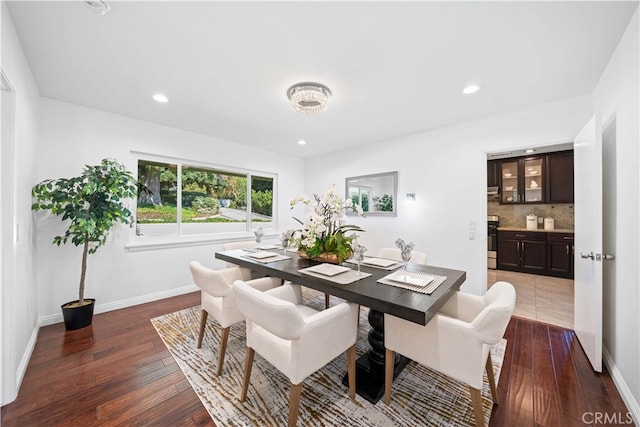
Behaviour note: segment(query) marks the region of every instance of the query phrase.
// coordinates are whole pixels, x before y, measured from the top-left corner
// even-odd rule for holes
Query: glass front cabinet
[[[543,157],[528,157],[530,158],[508,159],[502,160],[500,166],[501,191],[500,204],[517,204],[540,203],[544,203],[544,182]]]

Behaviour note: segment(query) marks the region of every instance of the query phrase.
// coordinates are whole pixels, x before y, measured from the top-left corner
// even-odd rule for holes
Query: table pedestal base
[[[380,398],[384,395],[384,389],[385,385],[384,378],[384,369],[380,370],[377,366],[372,364],[366,354],[356,360],[356,393],[372,404],[376,404]],[[404,368],[410,360],[403,356],[398,356],[394,368],[394,375],[394,380]],[[347,373],[342,380],[343,385],[348,387],[349,383]]]
[[[367,352],[356,361],[356,392],[361,396],[374,405],[384,394],[385,380],[384,376],[385,366],[384,327],[384,314],[370,308],[368,318],[371,328],[368,335],[370,347]],[[394,380],[410,360],[403,356],[396,354],[394,365]],[[348,387],[348,375],[344,375],[342,383]]]

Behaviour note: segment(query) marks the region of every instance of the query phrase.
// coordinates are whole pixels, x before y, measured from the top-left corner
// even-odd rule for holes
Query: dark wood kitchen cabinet
[[[574,233],[535,231],[520,231],[498,230],[497,243],[497,269],[568,278],[574,278]]]
[[[500,185],[500,160],[487,160],[487,187],[496,187]]]
[[[547,203],[574,203],[574,157],[573,150],[560,152],[552,153],[546,155],[546,197]]]
[[[574,233],[547,233],[547,250],[548,274],[555,277],[574,278]]]
[[[532,157],[503,159],[500,163],[500,183],[501,191],[500,204],[520,204],[543,203],[545,200],[545,192],[546,188],[545,179],[545,156],[534,156]]]
[[[574,159],[573,150],[568,150],[535,156],[508,158],[500,160],[498,175],[500,191],[499,204],[574,203]],[[493,179],[492,166],[488,165],[488,183]]]
[[[498,230],[497,246],[497,268],[501,270],[506,270],[523,272],[537,274],[546,274],[547,269],[546,236],[547,233],[530,231],[508,231]]]

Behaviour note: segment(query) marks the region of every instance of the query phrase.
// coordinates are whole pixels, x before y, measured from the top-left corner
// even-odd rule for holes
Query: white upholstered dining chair
[[[516,294],[514,287],[508,282],[496,282],[483,297],[460,292],[455,293],[435,316],[424,326],[386,314],[384,315],[385,337],[385,404],[390,403],[395,353],[399,353],[421,364],[444,374],[468,385],[470,391],[477,427],[484,426],[484,420],[481,393],[483,382],[483,371],[486,369],[493,401],[497,404],[497,396],[490,352],[491,347],[500,341],[503,336],[514,309]]]
[[[255,351],[291,380],[291,386],[288,417],[288,426],[296,426],[302,384],[303,380],[330,362],[346,350],[347,355],[349,394],[352,400],[355,396],[355,354],[357,306],[349,303],[341,303],[320,312],[302,304],[302,293],[299,285],[288,283],[265,292],[260,292],[241,281],[236,281],[233,285],[239,310],[246,316],[246,331],[247,347],[245,361],[245,369],[240,399],[242,403],[246,399]]]
[[[378,253],[378,257],[381,258],[402,261],[401,250],[397,248],[381,248]],[[426,265],[427,261],[427,257],[426,253],[417,251],[412,251],[411,254],[412,255],[410,261],[411,263],[420,264]]]
[[[242,274],[244,270],[236,267],[219,270],[214,270],[206,267],[196,261],[192,261],[189,266],[194,282],[201,290],[201,320],[198,337],[197,348],[201,348],[203,337],[209,313],[219,322],[222,328],[216,375],[221,374],[231,325],[244,320],[244,316],[237,308],[233,291],[233,281],[238,280],[247,280],[247,285],[262,291],[278,286],[282,283],[280,279],[268,277],[250,280]]]

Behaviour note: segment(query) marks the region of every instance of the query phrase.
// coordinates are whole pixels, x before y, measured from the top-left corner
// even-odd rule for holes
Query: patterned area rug
[[[200,306],[187,309],[152,319],[152,323],[217,426],[283,426],[287,421],[290,384],[287,378],[256,353],[252,370],[251,382],[246,401],[242,404],[238,399],[241,389],[245,351],[245,327],[243,322],[231,327],[222,376],[215,375],[221,327],[210,315],[201,350],[196,348],[200,318]],[[344,353],[331,363],[305,380],[302,389],[298,425],[315,426],[475,426],[475,420],[468,387],[411,361],[394,382],[391,405],[385,405],[382,398],[375,406],[356,394],[356,401],[349,400],[348,389],[340,383],[346,370],[346,357]],[[367,320],[368,309],[362,306],[356,357],[362,356],[368,347],[367,334],[369,327]],[[504,339],[492,351],[495,376],[499,379],[506,343]],[[319,309],[324,308],[324,294],[304,288],[305,303]],[[485,372],[484,388],[482,394],[486,424],[490,417],[492,404]],[[342,300],[332,298],[332,305]]]

